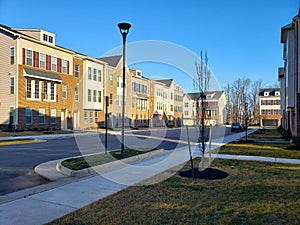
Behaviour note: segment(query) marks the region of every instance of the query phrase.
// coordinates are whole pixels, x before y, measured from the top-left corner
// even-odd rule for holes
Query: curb
[[[160,150],[152,151],[147,153],[141,154],[127,158],[120,160],[118,160],[107,163],[92,167],[87,168],[80,170],[72,170],[63,166],[61,163],[63,160],[57,163],[56,168],[57,171],[63,174],[68,176],[75,177],[87,175],[96,172],[100,172],[117,166],[124,165],[124,164],[136,161],[150,157],[166,153],[164,149],[158,149]],[[83,157],[81,156],[77,156],[79,157],[71,157],[74,158]]]

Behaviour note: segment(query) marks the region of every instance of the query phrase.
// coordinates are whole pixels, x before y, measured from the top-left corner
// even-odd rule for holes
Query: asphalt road
[[[49,182],[34,173],[33,168],[42,163],[52,160],[98,152],[102,152],[105,150],[104,145],[105,135],[101,133],[97,134],[83,135],[73,137],[60,137],[55,139],[41,140],[37,143],[24,144],[16,145],[0,146],[0,195],[3,195],[20,190]],[[125,143],[126,147],[133,148],[143,147],[158,148],[169,150],[185,146],[189,138],[192,144],[196,144],[199,137],[199,128],[188,128],[189,137],[184,126],[180,129],[175,128],[165,129],[142,130],[133,131],[126,131],[125,136]],[[120,135],[116,135],[108,134],[108,150],[120,149]],[[220,137],[230,134],[228,128],[215,127],[212,131],[213,138]]]

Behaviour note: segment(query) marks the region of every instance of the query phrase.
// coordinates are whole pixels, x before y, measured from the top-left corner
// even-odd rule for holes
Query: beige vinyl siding
[[[15,80],[15,86],[16,86],[17,64],[17,54],[18,52],[16,46],[16,40],[14,40],[10,37],[0,32],[0,88],[0,124],[8,124],[9,122],[9,113],[10,107],[15,106],[16,95],[14,94],[9,94],[10,92],[10,77],[14,76]],[[15,47],[15,58],[14,63],[12,66],[10,63],[10,49],[11,47]],[[15,92],[16,94],[16,89]]]

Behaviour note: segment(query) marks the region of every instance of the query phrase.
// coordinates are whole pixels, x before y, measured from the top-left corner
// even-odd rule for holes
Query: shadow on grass
[[[228,175],[228,173],[222,171],[217,169],[212,168],[208,168],[203,171],[199,171],[199,169],[198,168],[194,168],[194,170],[195,178],[198,179],[212,180],[225,179]],[[193,177],[192,173],[192,169],[189,170],[181,172],[179,172],[179,175],[183,177],[191,178]]]

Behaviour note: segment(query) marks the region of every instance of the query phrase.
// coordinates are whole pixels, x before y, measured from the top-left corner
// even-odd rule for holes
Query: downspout
[[[19,111],[18,104],[18,95],[19,91],[18,86],[19,67],[20,59],[19,50],[19,46],[20,36],[17,36],[16,43],[17,47],[16,45],[16,54],[17,58],[16,63],[17,67],[16,72],[16,92],[15,109],[15,119],[14,124],[15,122],[15,126],[17,129],[18,121],[18,109]]]

